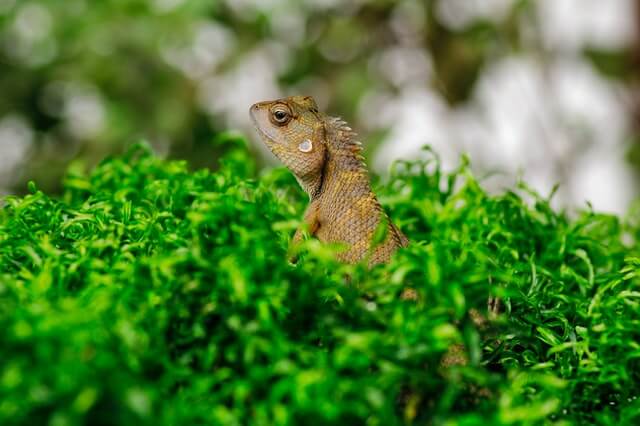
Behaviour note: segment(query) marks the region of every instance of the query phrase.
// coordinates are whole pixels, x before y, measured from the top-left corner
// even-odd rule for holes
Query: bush
[[[362,265],[341,265],[334,260],[335,248],[306,240],[301,261],[295,266],[284,261],[288,242],[307,201],[290,174],[282,168],[258,176],[241,140],[226,135],[221,142],[227,152],[218,171],[189,172],[185,163],[159,160],[139,145],[122,157],[107,159],[87,176],[76,167],[69,170],[61,199],[50,198],[30,184],[31,195],[7,198],[0,219],[0,349],[0,423],[4,425],[201,424],[507,424],[578,423],[627,424],[640,421],[640,255],[636,242],[640,234],[637,222],[586,211],[573,218],[553,210],[548,201],[523,187],[496,197],[486,194],[464,164],[455,173],[443,173],[436,159],[397,164],[388,183],[377,190],[383,204],[413,242],[389,263],[369,271]],[[489,325],[477,326],[468,313],[474,309],[485,313],[488,295],[501,296],[505,312]],[[448,367],[441,362],[450,349],[463,346],[465,363]],[[407,286],[417,290],[418,302],[402,300],[398,297]]]

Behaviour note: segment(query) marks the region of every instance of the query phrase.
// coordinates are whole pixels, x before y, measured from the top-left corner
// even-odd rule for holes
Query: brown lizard
[[[319,111],[312,97],[295,96],[276,100],[257,103],[250,108],[250,115],[265,144],[294,175],[310,199],[304,218],[304,224],[296,231],[292,240],[292,246],[302,240],[305,228],[320,241],[331,243],[344,243],[347,249],[338,254],[338,260],[352,264],[366,259],[370,265],[387,262],[397,249],[408,244],[408,240],[386,215],[371,188],[368,172],[361,154],[362,147],[351,128],[341,119],[327,116]],[[386,226],[386,235],[380,243],[374,246],[373,239],[379,226]]]

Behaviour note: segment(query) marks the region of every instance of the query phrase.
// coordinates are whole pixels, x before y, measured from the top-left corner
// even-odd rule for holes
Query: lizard
[[[338,260],[347,263],[356,263],[366,260],[370,266],[387,262],[396,250],[407,245],[409,240],[390,219],[383,209],[371,187],[369,174],[362,155],[362,144],[357,140],[355,132],[342,119],[326,115],[318,110],[315,100],[309,96],[294,96],[256,103],[250,107],[250,116],[264,144],[293,174],[302,188],[309,195],[309,203],[304,214],[302,225],[296,231],[291,242],[292,248],[303,239],[305,230],[322,242],[344,244],[347,248],[337,255]],[[377,227],[385,227],[385,237],[380,243],[374,244]]]

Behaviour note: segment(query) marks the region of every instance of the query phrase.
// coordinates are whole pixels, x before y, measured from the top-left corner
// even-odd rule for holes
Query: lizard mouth
[[[262,140],[268,145],[276,144],[275,143],[275,141],[266,133],[254,122],[254,126]]]
[[[275,144],[275,141],[272,136],[265,132],[260,124],[259,116],[261,112],[258,104],[254,104],[250,109],[250,117],[253,125],[265,143],[269,144],[267,145]]]

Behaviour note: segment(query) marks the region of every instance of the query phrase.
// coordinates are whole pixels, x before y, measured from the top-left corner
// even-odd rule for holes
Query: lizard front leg
[[[296,230],[289,247],[289,253],[288,258],[291,263],[295,264],[298,259],[296,255],[291,253],[295,247],[295,246],[303,240],[305,232],[308,232],[310,236],[314,236],[320,226],[319,217],[319,204],[317,200],[312,200],[304,213],[302,225]]]

